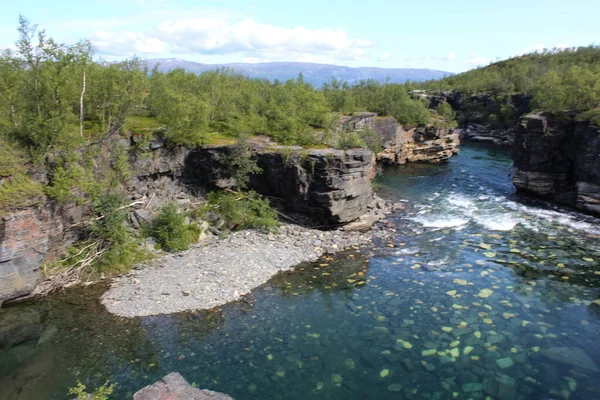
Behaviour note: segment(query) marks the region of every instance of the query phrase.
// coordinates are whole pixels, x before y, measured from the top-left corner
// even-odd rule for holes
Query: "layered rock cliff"
[[[556,116],[544,114],[527,114],[521,118],[513,150],[514,167],[513,182],[517,189],[562,204],[574,207],[585,212],[600,214],[600,129],[594,122],[586,120],[577,120],[571,115]]]
[[[275,146],[260,149],[252,155],[263,172],[251,176],[249,187],[264,195],[280,199],[288,211],[309,215],[313,222],[321,224],[342,224],[355,220],[367,212],[367,207],[373,198],[371,183],[375,175],[376,167],[373,152],[366,150],[303,150],[298,147]],[[207,187],[230,187],[233,183],[222,160],[229,154],[230,150],[227,146],[201,148],[191,153],[188,159],[188,170],[193,172],[193,177],[199,185]]]
[[[516,124],[521,116],[530,112],[531,95],[521,93],[517,93],[501,96],[495,96],[491,94],[465,94],[455,91],[447,91],[439,93],[430,93],[422,91],[413,91],[413,96],[427,100],[429,108],[436,109],[440,104],[448,103],[456,113],[456,119],[460,128],[461,138],[474,141],[494,143],[505,147],[513,147],[517,129]]]
[[[349,131],[356,131],[364,129],[370,129],[380,138],[383,149],[377,155],[377,161],[388,164],[404,164],[408,162],[440,162],[446,160],[458,152],[459,138],[459,133],[451,129],[444,129],[428,126],[405,128],[393,117],[381,117],[373,113],[363,113],[356,116],[346,117],[341,121],[342,129]]]
[[[66,248],[81,238],[82,232],[78,223],[86,217],[89,212],[89,208],[72,205],[59,206],[55,203],[50,201],[39,205],[32,206],[4,215],[0,220],[0,305],[6,300],[29,294],[33,289],[42,275],[42,263],[53,261],[66,250]]]

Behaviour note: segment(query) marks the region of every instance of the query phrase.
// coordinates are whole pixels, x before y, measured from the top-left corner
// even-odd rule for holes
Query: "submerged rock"
[[[544,356],[549,359],[567,364],[573,366],[578,367],[596,372],[600,372],[600,370],[592,358],[582,349],[575,347],[552,347],[552,348],[541,350],[540,353]]]
[[[174,372],[164,377],[162,380],[144,388],[132,395],[134,400],[220,400],[233,400],[233,398],[225,394],[207,390],[201,390],[192,386],[178,373]]]
[[[13,346],[24,342],[36,340],[37,341],[42,333],[42,326],[40,323],[40,316],[38,312],[32,309],[26,309],[12,308],[5,310],[0,310],[0,348],[5,347]]]

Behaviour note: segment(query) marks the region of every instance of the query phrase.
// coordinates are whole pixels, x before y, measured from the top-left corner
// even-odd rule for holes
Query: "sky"
[[[453,72],[460,72],[501,59],[545,48],[583,46],[600,43],[600,0],[503,0],[427,0],[362,1],[318,0],[305,0],[294,2],[282,0],[194,0],[55,0],[21,0],[4,3],[0,15],[0,48],[12,48],[18,36],[16,29],[19,14],[23,15],[57,41],[71,43],[88,38],[94,45],[97,57],[110,61],[122,59],[136,55],[142,58],[176,58],[205,63],[292,61],[325,63],[355,67],[422,68]]]

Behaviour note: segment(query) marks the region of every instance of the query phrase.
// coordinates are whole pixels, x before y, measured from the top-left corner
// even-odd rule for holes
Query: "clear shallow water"
[[[600,304],[594,303],[600,299],[600,239],[600,223],[595,219],[519,199],[513,192],[508,175],[510,160],[506,153],[486,147],[465,147],[461,155],[442,165],[416,165],[387,169],[380,181],[380,191],[386,197],[409,200],[406,211],[393,219],[398,235],[389,243],[376,243],[361,252],[375,251],[376,256],[367,261],[355,248],[335,258],[301,266],[296,272],[279,276],[254,292],[249,301],[227,305],[219,310],[125,320],[108,315],[96,301],[104,287],[80,289],[7,311],[39,311],[45,330],[55,332],[44,344],[26,343],[0,351],[0,399],[62,399],[78,379],[94,388],[108,379],[118,385],[115,398],[122,398],[174,370],[201,387],[221,391],[240,399],[469,399],[562,399],[600,399]]]

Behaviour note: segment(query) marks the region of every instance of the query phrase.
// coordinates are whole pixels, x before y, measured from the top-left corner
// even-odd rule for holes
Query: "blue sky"
[[[298,2],[263,0],[246,1],[236,0],[181,0],[177,1],[163,0],[60,0],[53,2],[38,0],[22,0],[3,4],[0,16],[0,47],[10,47],[17,37],[16,28],[19,12],[46,30],[49,36],[63,42],[71,42],[88,37],[95,45],[98,56],[110,60],[122,59],[135,54],[145,58],[173,57],[206,63],[284,61],[318,62],[352,66],[373,66],[391,68],[413,67],[459,72],[503,58],[545,47],[581,46],[600,43],[600,0],[527,0],[397,1],[372,0],[360,3],[336,0],[305,0]]]

